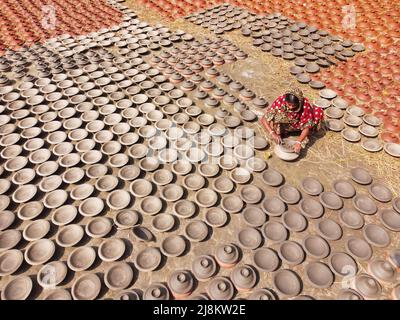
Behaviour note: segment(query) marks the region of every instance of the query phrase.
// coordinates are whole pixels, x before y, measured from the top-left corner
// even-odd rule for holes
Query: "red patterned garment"
[[[304,98],[303,107],[298,111],[291,111],[288,107],[285,100],[285,94],[276,99],[274,103],[269,107],[267,109],[264,115],[264,119],[269,122],[270,120],[275,124],[283,124],[288,125],[288,131],[298,130],[302,130],[308,127],[312,129],[318,129],[320,126],[324,117],[324,112],[320,107],[312,106],[308,98]]]

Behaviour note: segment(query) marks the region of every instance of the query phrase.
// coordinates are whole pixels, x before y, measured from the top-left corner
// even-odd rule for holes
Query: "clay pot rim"
[[[177,257],[182,255],[186,249],[186,243],[183,237],[179,235],[172,235],[174,236],[169,236],[162,241],[160,249],[163,254],[170,257]],[[165,246],[167,243],[172,241],[175,241],[176,246],[175,247],[179,249],[174,252],[168,251],[166,250]]]
[[[88,222],[85,227],[85,231],[90,237],[94,238],[98,238],[106,236],[111,230],[112,228],[112,224],[110,220],[110,219],[103,217],[95,217]],[[91,227],[94,223],[98,223],[99,222],[103,222],[103,224],[107,227],[100,233],[94,233],[91,231]]]
[[[345,246],[346,250],[349,254],[357,259],[364,261],[365,260],[369,260],[372,254],[372,249],[369,243],[363,239],[355,237],[351,237],[346,241]],[[353,242],[356,241],[357,241],[364,244],[367,251],[363,256],[356,255],[356,251],[355,253],[350,246],[352,241]]]

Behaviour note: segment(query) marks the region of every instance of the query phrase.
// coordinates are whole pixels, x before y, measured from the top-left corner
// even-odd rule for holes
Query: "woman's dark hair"
[[[300,101],[297,96],[294,95],[290,93],[287,93],[285,96],[285,101],[291,104],[292,105],[294,105],[296,110],[300,108],[301,106]]]

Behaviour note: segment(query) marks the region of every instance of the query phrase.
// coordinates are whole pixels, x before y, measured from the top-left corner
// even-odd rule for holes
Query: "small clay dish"
[[[135,179],[130,185],[130,190],[132,194],[136,197],[142,198],[147,196],[150,195],[153,189],[151,182],[150,182],[145,179]]]
[[[335,119],[339,119],[343,117],[344,113],[342,110],[336,107],[329,107],[325,110],[325,114],[330,118]]]
[[[185,231],[185,236],[190,240],[194,242],[200,242],[206,239],[209,233],[208,226],[203,221],[197,220],[195,220],[190,222],[185,226],[184,233]]]
[[[316,196],[323,192],[323,190],[324,190],[322,185],[319,181],[318,179],[311,177],[305,177],[301,182],[301,186],[304,192],[305,192],[310,195],[315,196]]]
[[[59,246],[64,247],[70,247],[74,246],[80,242],[84,235],[84,230],[80,225],[76,224],[72,224],[65,226],[60,229],[56,236],[56,241]]]
[[[370,184],[372,181],[373,180],[371,176],[368,172],[368,171],[362,168],[358,167],[356,168],[354,168],[350,171],[352,179],[359,184],[366,185]]]
[[[343,206],[343,200],[336,194],[332,192],[325,191],[319,195],[319,198],[322,205],[327,208],[333,210],[338,210],[342,208]]]
[[[249,158],[246,162],[246,168],[247,168],[251,171],[257,172],[261,172],[265,170],[267,168],[267,164],[266,161],[260,158],[256,157],[251,157],[253,158]]]
[[[305,254],[302,248],[297,242],[293,241],[285,241],[280,244],[278,252],[279,257],[287,264],[291,266],[300,264],[304,259],[305,258]]]
[[[297,232],[301,232],[305,230],[306,229],[308,224],[306,219],[303,215],[299,213],[294,211],[288,210],[282,216],[282,222],[285,227],[291,231]]]
[[[297,296],[302,290],[302,283],[298,275],[293,271],[287,269],[283,269],[274,273],[272,281],[274,286],[278,293],[284,296],[290,297]]]
[[[313,287],[318,288],[328,288],[332,285],[334,280],[334,276],[332,272],[326,264],[319,262],[311,262],[305,266],[305,272],[306,278]]]
[[[328,218],[319,221],[316,226],[317,232],[318,234],[327,240],[331,241],[335,241],[340,239],[342,237],[343,233],[341,226],[333,220]]]
[[[40,239],[46,236],[50,229],[50,225],[49,221],[42,219],[37,220],[33,221],[26,226],[23,231],[23,238],[28,241],[35,241]]]
[[[171,167],[172,171],[178,175],[185,175],[189,173],[192,169],[193,166],[192,165],[189,161],[179,159],[173,163]]]
[[[172,209],[174,214],[181,218],[189,218],[193,216],[196,212],[196,206],[194,202],[187,200],[180,200],[175,203],[174,204]]]
[[[220,208],[216,207],[215,207],[208,209],[205,214],[205,222],[212,227],[214,227],[218,228],[223,226],[227,223],[228,219],[228,216],[226,212]]]
[[[120,229],[127,229],[131,228],[138,223],[139,219],[139,214],[137,211],[131,210],[122,210],[117,213],[113,219],[116,226]]]
[[[261,226],[266,222],[267,218],[263,211],[257,207],[247,207],[242,211],[244,221],[251,227],[259,227]]]
[[[334,91],[330,89],[324,89],[319,92],[319,93],[322,98],[329,99],[334,99],[337,95],[338,94]]]
[[[384,203],[389,202],[391,201],[393,197],[393,193],[392,192],[389,188],[382,184],[376,183],[372,183],[368,188],[368,190],[371,196],[377,200]]]
[[[37,281],[42,288],[47,289],[51,288],[58,285],[67,277],[68,269],[64,262],[58,261],[54,261],[45,265],[41,268],[37,274]]]
[[[352,128],[346,128],[340,132],[342,133],[341,134],[344,139],[352,143],[357,142],[361,140],[361,134],[356,130]]]
[[[64,190],[63,190],[58,189],[46,194],[44,198],[44,203],[45,207],[52,209],[57,208],[64,204],[68,197],[68,193]]]
[[[220,176],[213,181],[213,189],[219,193],[228,193],[233,190],[234,186],[234,184],[230,178],[224,176]]]
[[[299,191],[295,187],[286,184],[286,185],[281,186],[278,190],[278,195],[281,200],[288,204],[295,204],[300,201],[301,195]]]
[[[240,184],[244,184],[248,183],[251,178],[252,174],[245,168],[242,167],[238,167],[229,172],[230,178],[236,183]]]
[[[370,114],[367,114],[363,116],[363,121],[369,125],[376,127],[380,126],[382,122],[380,119]]]
[[[107,174],[108,168],[103,164],[93,164],[95,165],[91,165],[87,168],[86,173],[87,176],[92,179],[97,179]]]
[[[400,231],[400,214],[395,211],[391,209],[384,209],[379,212],[379,217],[384,226],[390,230],[397,232]]]
[[[380,131],[376,128],[372,126],[365,124],[361,124],[358,129],[361,134],[369,138],[374,138],[378,136],[379,132]]]
[[[9,281],[4,287],[1,293],[1,299],[4,300],[26,300],[30,295],[33,287],[33,283],[30,277],[26,276],[18,276]]]
[[[95,216],[99,214],[103,211],[104,207],[104,203],[102,199],[95,197],[90,197],[81,202],[78,209],[80,214],[84,216],[88,216],[91,217]]]
[[[7,211],[2,211],[0,214],[0,231],[2,231],[10,227],[13,223],[15,221],[16,215],[11,211],[5,210]]]
[[[347,227],[353,229],[360,229],[364,224],[364,219],[362,215],[357,211],[353,209],[348,209],[348,208],[341,210],[339,213],[339,221]]]
[[[349,255],[345,253],[341,252],[335,252],[330,255],[329,260],[329,265],[332,271],[339,277],[352,276],[356,275],[358,268],[356,261]]]
[[[361,117],[365,114],[364,110],[356,106],[351,106],[346,109],[347,113],[348,113],[354,116]]]
[[[362,261],[366,261],[370,259],[372,255],[373,252],[371,247],[368,243],[368,242],[362,239],[354,237],[350,237],[346,242],[345,245],[346,251],[354,257]]]
[[[263,191],[259,188],[255,186],[251,185],[247,185],[240,188],[239,193],[240,196],[243,201],[249,204],[255,204],[260,202],[264,196],[264,195]]]
[[[182,198],[184,193],[184,190],[180,185],[170,184],[169,185],[163,186],[160,193],[161,198],[169,202],[174,202]]]
[[[23,185],[18,187],[14,192],[12,196],[13,201],[16,203],[25,203],[32,199],[35,195],[37,192],[37,188],[35,185],[31,184],[26,184],[28,185]]]
[[[237,213],[241,211],[244,205],[244,204],[243,200],[239,197],[235,195],[229,195],[224,197],[223,197],[221,201],[221,206],[226,212],[231,213]]]
[[[127,288],[131,283],[133,279],[133,271],[129,264],[125,262],[115,262],[108,267],[105,272],[104,277],[104,281],[107,287],[112,290],[122,290]]]
[[[352,184],[345,180],[335,180],[332,184],[333,189],[335,193],[339,196],[343,198],[352,198],[356,193],[356,191]]]
[[[385,143],[383,149],[384,147],[385,152],[394,157],[399,158],[400,156],[400,144],[393,143],[389,142],[390,143]]]
[[[377,247],[387,247],[390,243],[390,237],[387,231],[382,227],[378,225],[374,224],[366,224],[363,229],[363,235],[366,240],[371,244]]]
[[[5,276],[10,275],[17,271],[22,264],[24,260],[24,259],[23,255],[21,251],[16,249],[11,249],[0,253],[0,276],[4,277]]]
[[[152,177],[152,181],[157,185],[162,186],[169,184],[173,179],[174,176],[172,172],[166,169],[160,169],[156,171],[155,171]]]
[[[382,150],[383,149],[383,145],[381,141],[379,139],[375,138],[372,138],[368,139],[363,139],[361,143],[362,148],[369,152],[378,152]]]
[[[99,294],[101,290],[101,280],[96,274],[92,273],[87,273],[77,278],[73,284],[71,291],[72,296],[74,300],[92,300],[96,299]]]
[[[29,264],[33,266],[37,265],[44,264],[51,259],[54,254],[55,250],[55,246],[54,242],[48,239],[41,239],[30,243],[26,249],[24,255],[25,261]]]
[[[270,216],[280,216],[285,212],[286,208],[286,204],[279,198],[274,196],[275,197],[268,198],[264,200],[262,204],[262,208],[265,213]]]
[[[163,204],[160,198],[156,196],[147,196],[141,201],[140,206],[140,207],[143,212],[144,213],[150,215],[154,215],[160,212],[162,208]]]
[[[31,220],[37,217],[41,214],[43,210],[43,206],[42,202],[36,201],[32,201],[34,202],[29,202],[21,205],[18,210],[17,215],[19,219],[24,220]]]
[[[251,227],[248,227],[241,229],[237,234],[236,238],[239,244],[242,248],[255,250],[256,249],[261,245],[262,241],[262,236],[260,232],[256,229]]]
[[[280,223],[275,221],[268,221],[262,228],[262,232],[265,238],[269,241],[273,243],[279,243],[286,240],[288,236],[288,232],[284,226]]]
[[[86,234],[93,238],[100,238],[104,237],[111,231],[112,227],[112,223],[110,219],[103,217],[97,217],[92,219],[87,223],[87,224],[85,228]]]
[[[371,198],[364,194],[359,194],[352,198],[352,200],[353,206],[359,211],[364,214],[368,215],[372,215],[376,213],[377,211],[377,207],[375,203]]]
[[[316,200],[312,198],[306,198],[302,200],[301,200],[299,204],[299,208],[302,214],[309,218],[316,219],[320,217],[324,214],[324,207]]]
[[[201,175],[208,178],[211,177],[213,177],[219,173],[220,169],[218,165],[217,164],[203,163],[198,166],[198,170]]]
[[[163,214],[159,214],[153,218],[152,223],[152,227],[157,231],[162,232],[166,232],[172,229],[175,225],[175,219],[173,215],[162,213]]]
[[[330,247],[327,241],[322,238],[319,236],[314,235],[310,235],[303,239],[303,243],[302,244],[305,251],[309,256],[315,259],[323,259],[327,257],[330,253]]]
[[[203,207],[207,208],[215,205],[218,200],[218,196],[216,192],[211,189],[205,188],[196,192],[195,196],[195,200],[197,204],[201,207]]]
[[[253,258],[253,262],[256,267],[262,271],[267,272],[272,272],[278,269],[278,268],[280,264],[280,260],[278,255],[275,251],[270,248],[263,247],[258,249],[254,252]]]
[[[109,262],[115,261],[121,258],[125,252],[126,248],[125,243],[124,241],[118,238],[110,238],[105,240],[99,245],[98,250],[98,254],[102,261]]]
[[[178,235],[171,235],[166,238],[162,241],[160,249],[163,254],[170,257],[177,257],[182,255],[186,249],[186,243],[183,237]]]
[[[270,186],[276,187],[282,184],[284,180],[282,174],[275,170],[271,168],[269,168],[263,172],[262,177],[264,183]]]

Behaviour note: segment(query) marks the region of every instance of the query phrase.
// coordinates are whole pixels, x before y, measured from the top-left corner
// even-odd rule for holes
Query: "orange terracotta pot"
[[[383,132],[380,136],[383,141],[388,142],[399,143],[399,138],[394,133],[390,132]]]

